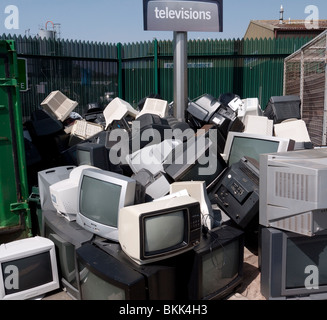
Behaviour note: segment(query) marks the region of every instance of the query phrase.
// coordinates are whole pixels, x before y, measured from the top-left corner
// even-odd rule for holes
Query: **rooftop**
[[[280,23],[280,20],[251,20],[251,22],[250,23],[267,28],[273,31],[276,30],[282,31],[285,30],[301,30],[310,29],[307,24],[310,23],[308,20],[282,20],[283,23]],[[324,30],[327,29],[327,20],[314,20],[316,21],[311,21],[312,26],[316,26],[312,29]]]

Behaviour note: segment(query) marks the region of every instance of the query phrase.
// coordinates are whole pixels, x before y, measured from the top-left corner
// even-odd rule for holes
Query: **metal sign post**
[[[185,121],[185,111],[187,107],[188,101],[188,87],[187,52],[187,32],[174,32],[174,117],[181,121]]]
[[[144,30],[163,31],[174,31],[174,114],[177,119],[183,121],[185,117],[185,111],[187,107],[188,99],[187,54],[187,31],[214,32],[223,32],[223,0],[143,0],[144,22]]]

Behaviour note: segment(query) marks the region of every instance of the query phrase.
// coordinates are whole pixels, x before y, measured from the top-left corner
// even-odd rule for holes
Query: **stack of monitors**
[[[327,266],[327,219],[326,215],[327,203],[325,192],[326,188],[325,183],[327,176],[327,149],[307,149],[297,151],[260,155],[260,195],[259,218],[261,237],[261,292],[268,299],[327,299],[327,278],[326,274]]]

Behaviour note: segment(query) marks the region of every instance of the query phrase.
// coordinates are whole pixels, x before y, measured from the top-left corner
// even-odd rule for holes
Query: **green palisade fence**
[[[28,118],[33,111],[39,108],[40,104],[51,91],[60,90],[70,98],[80,103],[74,111],[83,114],[88,103],[97,102],[103,102],[104,93],[109,92],[113,98],[117,96],[127,101],[135,107],[140,100],[149,94],[156,93],[169,102],[173,101],[173,41],[154,41],[123,44],[115,44],[86,42],[67,40],[42,40],[38,38],[4,35],[2,39],[12,39],[16,42],[18,57],[27,58],[28,76],[28,88],[27,92],[21,92],[22,112],[24,118]],[[242,40],[238,39],[216,40],[188,40],[188,93],[191,100],[207,93],[217,97],[222,93],[233,92],[244,98],[258,97],[264,109],[271,96],[283,94],[283,77],[284,59],[307,43],[312,38],[289,38],[287,39],[258,39]]]

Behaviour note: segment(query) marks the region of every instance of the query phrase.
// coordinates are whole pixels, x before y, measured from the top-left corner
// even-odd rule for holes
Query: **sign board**
[[[199,0],[195,1],[181,0],[143,0],[144,22],[144,30],[161,31],[170,31],[185,32],[190,31],[203,32],[223,32],[223,0]]]
[[[18,80],[19,90],[22,91],[27,91],[28,89],[28,85],[27,66],[27,59],[23,58],[17,58],[18,72]]]

